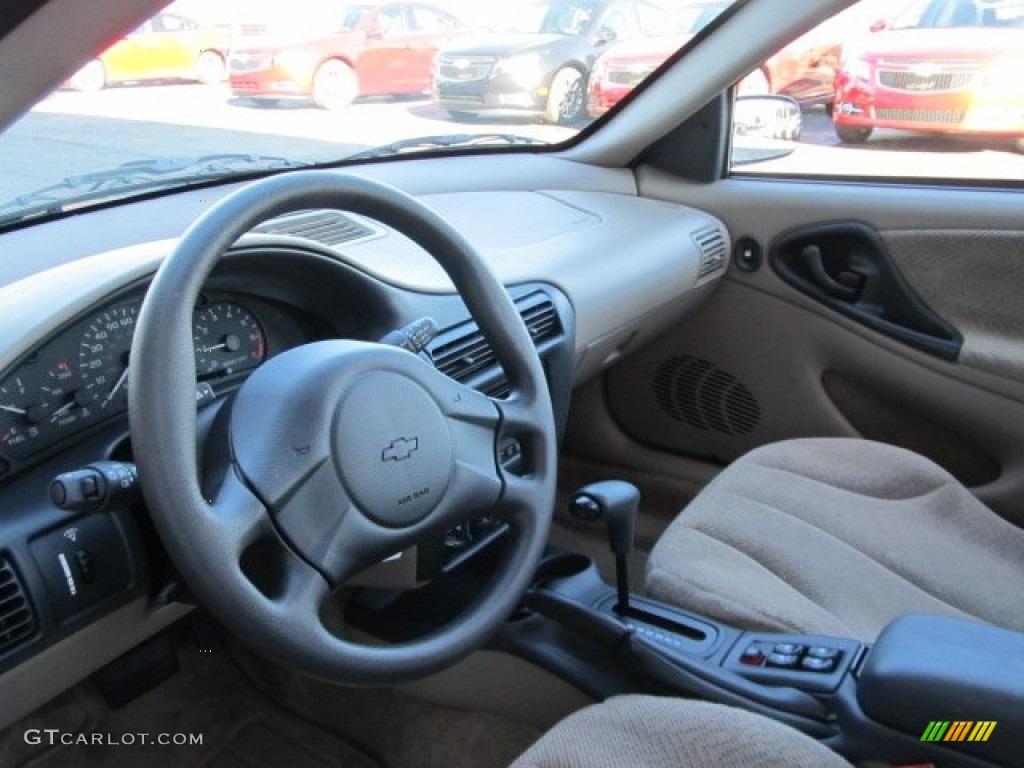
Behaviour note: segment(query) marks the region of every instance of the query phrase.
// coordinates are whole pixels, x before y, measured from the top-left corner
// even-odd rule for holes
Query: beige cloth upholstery
[[[996,515],[940,467],[916,454],[884,444],[854,439],[800,439],[761,447],[736,461],[711,482],[665,531],[650,555],[646,577],[647,592],[660,600],[746,628],[823,633],[871,641],[889,621],[909,611],[975,618],[1024,632],[1024,610],[1017,589],[1024,575],[1024,532]]]
[[[647,696],[620,696],[580,710],[556,725],[514,763],[513,768],[720,768],[850,768],[850,764],[827,748],[804,734],[767,718],[734,708],[705,702]]]

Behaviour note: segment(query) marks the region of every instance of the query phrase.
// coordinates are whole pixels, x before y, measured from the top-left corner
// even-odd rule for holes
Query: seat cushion
[[[616,697],[578,711],[555,726],[514,763],[512,768],[735,768],[849,768],[850,764],[827,748],[804,734],[767,718],[734,708],[706,702],[636,695]]]
[[[979,619],[1024,632],[1024,610],[1017,588],[1024,576],[1024,532],[992,512],[942,468],[915,453],[881,443],[854,439],[800,439],[768,445],[741,457],[714,479],[665,531],[650,554],[646,576],[646,591],[655,598],[744,628],[831,634],[871,641],[890,620],[910,611]]]

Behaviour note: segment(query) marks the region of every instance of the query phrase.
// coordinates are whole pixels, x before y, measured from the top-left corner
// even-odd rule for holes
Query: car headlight
[[[1002,91],[1019,92],[1023,91],[1020,76],[1024,68],[1024,57],[1004,57],[993,60],[985,70],[982,76],[982,83],[985,88]]]
[[[511,78],[524,90],[533,90],[542,84],[544,77],[544,72],[539,54],[531,53],[506,58],[501,60],[498,65],[498,72]]]
[[[842,69],[850,79],[862,81],[870,81],[872,78],[872,70],[871,63],[868,59],[858,56],[847,58],[842,65]]]
[[[273,64],[289,73],[294,77],[301,79],[310,74],[316,62],[314,53],[301,48],[293,48],[274,55]]]

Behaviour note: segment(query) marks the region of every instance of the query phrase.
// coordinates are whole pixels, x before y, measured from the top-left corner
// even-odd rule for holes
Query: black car
[[[654,34],[667,20],[667,11],[662,6],[642,0],[548,0],[537,5],[529,26],[520,24],[519,30],[496,33],[442,52],[437,61],[435,84],[435,101],[457,119],[472,116],[484,111],[538,114],[551,123],[572,124],[585,115],[587,80],[595,59],[612,42]]]

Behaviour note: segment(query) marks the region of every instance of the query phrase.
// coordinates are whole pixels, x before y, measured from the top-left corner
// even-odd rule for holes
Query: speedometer
[[[81,391],[76,399],[80,406],[85,407],[91,404],[102,410],[117,410],[125,408],[126,398],[125,384],[127,379],[129,353],[139,308],[138,302],[134,301],[109,308],[90,319],[79,343],[79,366]],[[71,414],[75,406],[69,402],[66,406]]]
[[[231,375],[257,366],[266,358],[266,339],[263,331],[252,312],[239,304],[227,301],[216,301],[197,311],[194,317],[193,334],[196,352],[196,371],[199,379]]]

